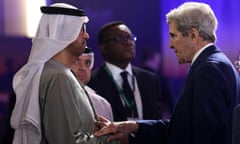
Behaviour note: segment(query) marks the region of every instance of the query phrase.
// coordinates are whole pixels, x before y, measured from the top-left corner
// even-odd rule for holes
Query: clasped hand
[[[101,116],[99,116],[99,120],[95,123],[96,127],[100,130],[97,130],[93,135],[97,137],[105,135],[109,135],[107,139],[108,142],[114,140],[119,140],[122,142],[120,143],[125,143],[128,139],[129,134],[132,133],[136,132],[138,128],[138,124],[134,121],[126,121],[116,122],[112,122]]]

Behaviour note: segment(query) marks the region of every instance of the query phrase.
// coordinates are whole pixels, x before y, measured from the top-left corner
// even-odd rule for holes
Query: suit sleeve
[[[157,143],[163,143],[165,140],[165,136],[166,130],[168,123],[168,122],[166,119],[165,121],[159,120],[140,120],[136,122],[139,124],[139,128],[136,134],[134,140],[133,138],[133,142],[134,144],[145,143],[150,143],[148,144]]]

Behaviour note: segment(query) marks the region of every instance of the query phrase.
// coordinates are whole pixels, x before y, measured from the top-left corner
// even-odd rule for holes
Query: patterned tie
[[[126,71],[122,72],[121,71],[121,75],[123,80],[122,87],[124,95],[126,98],[130,106],[126,106],[127,112],[128,110],[127,115],[127,116],[132,117],[136,117],[138,116],[136,108],[136,104],[134,99],[134,95],[132,90],[129,84],[127,76],[128,76],[128,72]],[[126,101],[125,104],[126,105]]]

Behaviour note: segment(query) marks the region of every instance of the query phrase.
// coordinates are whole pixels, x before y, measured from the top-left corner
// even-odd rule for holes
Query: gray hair
[[[172,10],[166,15],[168,25],[172,22],[173,22],[177,25],[177,29],[181,32],[183,36],[188,36],[188,31],[192,28],[196,28],[199,32],[200,36],[205,40],[212,41],[210,42],[215,42],[217,38],[216,33],[218,22],[216,17],[213,11],[210,6],[204,3],[196,2],[185,2],[177,8],[176,8]]]

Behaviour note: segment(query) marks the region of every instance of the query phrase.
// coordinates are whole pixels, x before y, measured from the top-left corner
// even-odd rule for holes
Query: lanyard
[[[107,64],[104,64],[104,68],[107,73],[110,77],[111,79],[114,83],[116,87],[121,98],[126,106],[130,109],[131,109],[132,112],[134,112],[134,108],[135,106],[136,108],[135,103],[134,101],[129,102],[123,92],[122,88],[119,87],[119,86],[114,79],[112,75],[112,74],[109,69],[106,65]],[[133,81],[133,92],[135,89],[134,76],[132,79],[133,79],[132,83]]]

